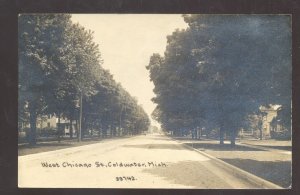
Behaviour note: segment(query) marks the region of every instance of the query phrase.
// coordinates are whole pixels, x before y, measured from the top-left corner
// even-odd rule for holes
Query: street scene
[[[18,126],[18,187],[23,188],[130,188],[175,189],[292,189],[292,98],[291,15],[216,15],[186,14],[20,14],[18,20],[19,67]]]
[[[224,165],[217,164],[214,159],[187,148],[181,143],[160,134],[153,134],[145,136],[138,136],[117,141],[115,140],[73,148],[22,156],[19,157],[19,169],[23,170],[19,176],[19,187],[40,187],[44,188],[55,187],[63,187],[96,188],[100,187],[115,188],[210,188],[231,188],[235,189],[254,188],[280,188],[280,187],[266,181],[247,175],[240,176],[244,172],[230,168],[224,169]]]

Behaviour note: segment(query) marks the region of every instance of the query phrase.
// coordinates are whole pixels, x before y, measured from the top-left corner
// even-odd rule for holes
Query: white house
[[[58,118],[56,115],[52,114],[50,114],[46,115],[38,116],[37,119],[36,128],[37,126],[38,131],[42,132],[44,130],[49,128],[52,129],[57,129],[59,125],[58,124]],[[61,117],[60,120],[60,125],[63,130],[63,135],[69,135],[70,133],[70,120],[64,117]],[[22,121],[22,122],[19,126],[20,130],[24,129],[25,128],[30,128],[30,124],[31,123]],[[72,127],[73,131],[73,135],[76,135],[76,125],[73,120]]]
[[[277,114],[281,107],[281,105],[270,105],[268,106],[262,106],[260,107],[260,111],[263,112],[262,119],[262,123],[263,135],[266,139],[267,138],[271,137],[270,133],[272,129],[271,124],[272,120],[277,116]]]

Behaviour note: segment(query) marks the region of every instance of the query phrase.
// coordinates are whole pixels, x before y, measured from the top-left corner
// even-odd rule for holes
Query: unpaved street
[[[143,135],[125,139],[105,141],[95,144],[41,153],[22,156],[19,157],[19,187],[66,188],[170,188],[254,188],[256,187],[239,178],[217,166],[211,163],[212,160],[194,151],[186,149],[183,145],[163,135],[156,134],[154,135]]]

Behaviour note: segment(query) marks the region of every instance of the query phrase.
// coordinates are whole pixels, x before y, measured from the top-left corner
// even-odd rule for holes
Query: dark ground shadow
[[[222,145],[218,143],[183,143],[197,149],[204,151],[206,150],[221,151],[265,151],[267,150],[253,148],[245,146],[237,145],[236,144],[233,148],[230,144],[224,144]]]
[[[179,144],[140,144],[138,145],[123,145],[123,147],[137,148],[144,149],[164,149],[181,150],[186,150],[185,148],[180,146]]]
[[[169,137],[176,140],[191,141],[189,140],[197,141],[201,141],[201,139],[193,139],[190,137]]]
[[[35,146],[31,146],[27,144],[25,145],[18,146],[18,155],[21,156],[30,154],[34,154],[36,153],[52,151],[65,148],[74,147],[74,145],[70,143],[60,143],[55,142],[51,143],[37,143]]]
[[[268,148],[282,150],[292,151],[292,146],[276,146],[262,145],[255,145],[258,146]]]
[[[36,145],[32,146],[28,144],[20,145],[18,147],[18,155],[21,156],[30,154],[34,154],[36,153],[52,151],[60,149],[69,148],[79,146],[87,145],[95,143],[99,143],[100,139],[92,139],[94,140],[88,139],[90,140],[83,140],[80,142],[75,141],[77,140],[63,140],[59,143],[58,141],[48,142],[37,143]]]
[[[291,185],[292,181],[291,170],[291,162],[289,161],[260,161],[249,159],[242,159],[238,158],[232,159],[219,158],[222,160],[237,167],[255,175],[269,181],[274,183],[282,187],[287,188]]]
[[[53,142],[49,143],[37,143],[36,145],[32,146],[28,144],[26,144],[18,146],[18,149],[33,148],[48,147],[53,147],[64,146],[68,146],[72,144],[70,143],[64,143]]]

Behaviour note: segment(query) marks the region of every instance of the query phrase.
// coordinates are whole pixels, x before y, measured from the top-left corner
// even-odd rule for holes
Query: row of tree
[[[118,127],[135,134],[147,129],[150,122],[148,116],[134,98],[127,92],[123,89],[121,85],[115,82],[112,75],[101,66],[103,62],[98,45],[93,42],[93,32],[85,29],[77,23],[77,24],[72,23],[70,14],[21,14],[18,21],[19,61],[19,120],[29,120],[30,124],[30,144],[36,144],[36,126],[38,116],[48,114],[55,114],[60,122],[60,117],[67,117],[71,122],[79,118],[78,102],[82,96],[82,124],[83,130],[90,127],[106,130],[110,126],[113,130]],[[72,129],[69,134],[72,138]]]
[[[177,30],[167,37],[167,46],[163,57],[155,53],[151,56],[149,64],[146,68],[150,71],[150,77],[155,86],[154,90],[156,97],[152,99],[158,105],[152,114],[154,118],[160,122],[165,130],[174,130],[177,134],[187,129],[205,128],[207,130],[220,129],[220,143],[223,143],[225,131],[231,135],[231,143],[235,145],[235,138],[240,128],[249,126],[247,118],[252,114],[259,114],[259,109],[261,105],[267,106],[271,104],[281,105],[285,111],[285,115],[280,119],[286,128],[291,129],[291,76],[292,72],[291,57],[291,22],[289,16],[261,15],[183,15],[184,21],[189,24],[186,30]]]

